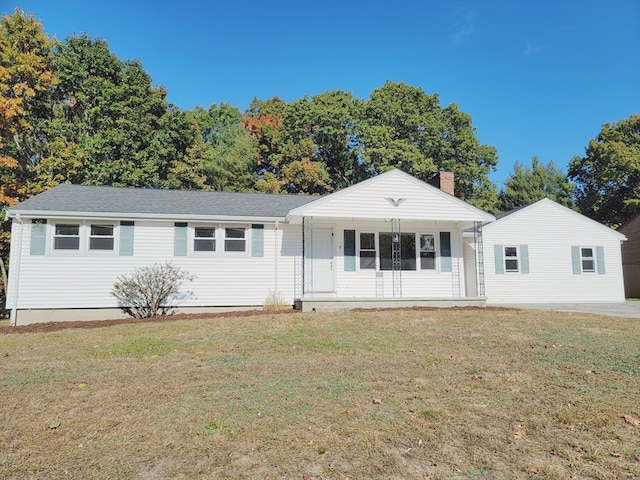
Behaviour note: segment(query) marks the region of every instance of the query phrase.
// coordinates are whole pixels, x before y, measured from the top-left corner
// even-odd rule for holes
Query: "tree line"
[[[0,27],[0,208],[4,209],[60,183],[175,189],[195,189],[325,195],[395,167],[426,181],[434,170],[454,172],[456,196],[492,214],[520,207],[547,196],[610,226],[624,222],[638,211],[640,199],[640,115],[602,126],[600,134],[589,143],[584,155],[572,158],[567,176],[552,163],[533,158],[530,165],[518,163],[500,191],[488,176],[498,165],[497,148],[479,143],[471,117],[453,104],[442,106],[437,95],[403,83],[387,82],[363,100],[337,89],[287,102],[278,97],[253,100],[245,112],[227,103],[183,111],[166,101],[167,90],[154,86],[139,61],[121,60],[110,51],[106,41],[79,34],[60,41],[48,37],[37,19],[18,10],[1,18]],[[0,256],[8,255],[9,226],[5,223],[0,231]]]

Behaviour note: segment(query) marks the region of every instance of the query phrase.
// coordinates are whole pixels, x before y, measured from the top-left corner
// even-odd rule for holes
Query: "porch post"
[[[395,218],[392,221],[392,273],[393,297],[402,298],[402,272],[401,231],[400,220]]]

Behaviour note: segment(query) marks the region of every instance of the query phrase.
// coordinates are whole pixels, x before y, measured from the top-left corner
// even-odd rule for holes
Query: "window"
[[[399,254],[399,262],[400,270],[416,270],[416,239],[415,233],[397,233],[383,232],[379,234],[379,244],[380,270],[393,270],[393,256],[394,248]]]
[[[101,250],[110,251],[114,249],[114,226],[106,224],[90,224],[89,250]]]
[[[374,233],[360,233],[360,269],[376,269],[376,258],[375,235]]]
[[[246,240],[245,236],[246,228],[225,228],[225,252],[246,252]]]
[[[519,262],[518,247],[512,246],[505,246],[504,250],[505,272],[519,273]]]
[[[590,247],[582,247],[580,251],[581,251],[581,262],[582,272],[595,272],[595,264],[594,249]]]
[[[436,267],[436,259],[435,236],[432,234],[420,234],[420,269],[434,270]]]
[[[194,227],[194,251],[199,252],[214,252],[216,249],[215,231],[215,227]]]
[[[55,224],[54,241],[54,250],[79,250],[80,242],[80,224]]]

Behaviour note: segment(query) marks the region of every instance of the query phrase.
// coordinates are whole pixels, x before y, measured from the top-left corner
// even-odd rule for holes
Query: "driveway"
[[[635,318],[640,318],[640,301],[626,302],[616,303],[559,303],[537,304],[517,304],[499,305],[516,308],[525,309],[552,310],[566,312],[588,313],[611,316]]]

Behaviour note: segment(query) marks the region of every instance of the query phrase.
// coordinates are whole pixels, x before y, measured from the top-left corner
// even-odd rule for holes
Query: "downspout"
[[[11,274],[12,307],[10,317],[10,326],[16,326],[17,322],[17,315],[18,295],[20,276],[20,270],[22,249],[23,223],[20,214],[16,214],[16,219],[18,226],[18,237],[15,244],[16,248],[14,254],[16,258],[11,258],[10,272]]]
[[[274,233],[274,257],[275,261],[274,268],[274,291],[275,295],[279,295],[279,241],[278,237],[279,233],[279,221],[276,220],[275,224]]]
[[[306,273],[305,269],[306,265],[305,239],[306,227],[306,217],[302,217],[302,269],[301,290],[302,293],[300,297],[305,297],[305,277]]]

